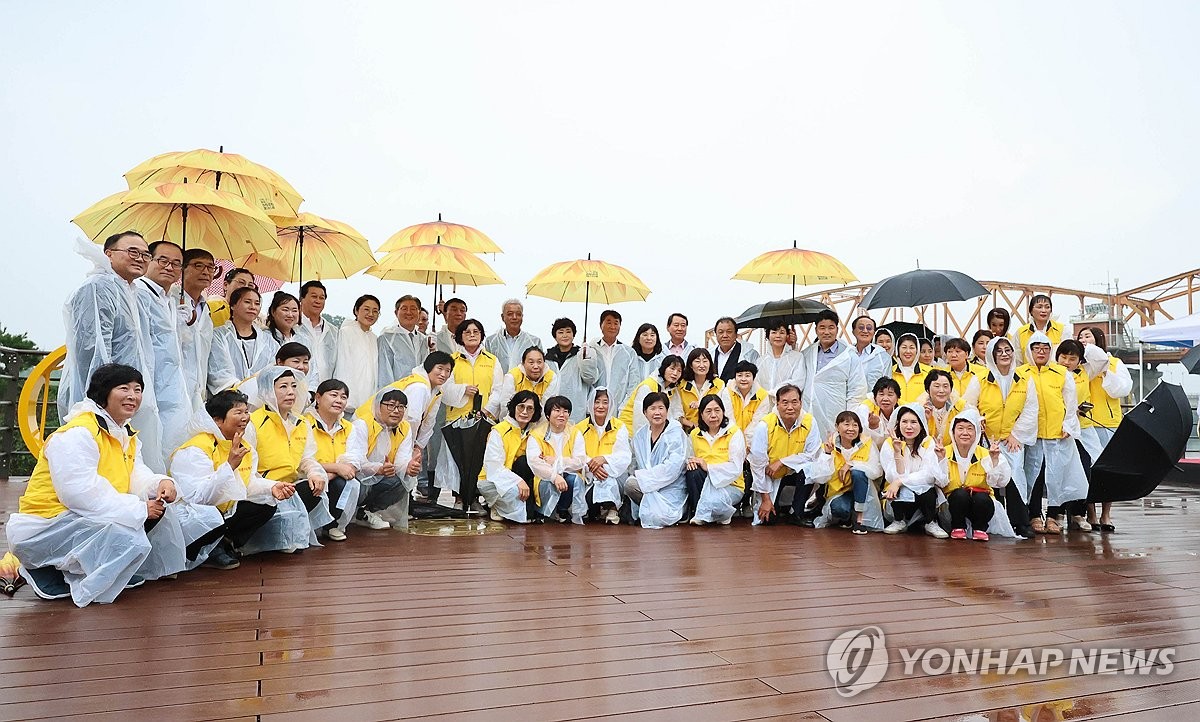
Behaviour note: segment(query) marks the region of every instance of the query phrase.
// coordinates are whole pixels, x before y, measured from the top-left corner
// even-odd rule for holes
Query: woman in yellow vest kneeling
[[[349,400],[349,386],[338,379],[327,379],[318,385],[312,410],[304,416],[304,421],[310,424],[316,448],[315,458],[325,471],[329,478],[327,489],[330,511],[335,521],[326,528],[327,537],[334,541],[345,541],[348,526],[355,516],[362,487],[356,477],[357,470],[347,457],[347,444],[352,428],[351,422],[343,417]]]
[[[744,434],[726,415],[724,405],[717,394],[707,394],[699,403],[698,425],[690,434],[691,455],[685,465],[685,479],[689,495],[689,506],[694,506],[694,514],[688,523],[699,526],[710,523],[729,524],[745,493],[745,482],[743,466],[746,455],[746,444]]]
[[[952,539],[973,539],[977,541],[989,541],[988,529],[996,515],[997,507],[993,489],[1006,486],[1011,478],[1007,460],[1001,455],[998,443],[989,451],[978,444],[981,433],[980,415],[973,408],[957,414],[951,421],[952,445],[935,449],[939,457],[937,485],[942,489],[949,511]],[[1006,526],[1007,520],[1002,513],[998,520]],[[966,526],[970,523],[970,536]]]
[[[821,456],[811,465],[812,483],[824,486],[825,503],[820,516],[813,523],[819,528],[836,524],[848,527],[856,534],[866,534],[869,530],[882,528],[882,513],[878,493],[871,483],[882,476],[882,469],[874,442],[862,437],[862,423],[854,411],[842,411],[835,418],[836,432],[823,444]]]
[[[20,572],[37,595],[45,599],[71,598],[77,606],[113,602],[123,589],[141,584],[147,576],[162,576],[182,571],[185,566],[183,535],[170,505],[178,496],[172,478],[153,473],[143,462],[136,432],[127,425],[142,403],[143,377],[134,367],[108,363],[96,369],[89,382],[85,400],[75,403],[61,426],[46,442],[26,489],[5,528],[9,547],[21,563]]]
[[[300,373],[288,367],[272,366],[259,373],[259,383],[261,408],[252,411],[245,438],[258,457],[257,472],[271,481],[293,484],[296,488],[295,496],[307,512],[310,532],[306,543],[294,538],[286,540],[285,552],[299,550],[309,546],[320,546],[316,533],[334,521],[329,511],[328,498],[324,492],[329,477],[315,458],[316,444],[310,424],[303,421],[297,413],[308,396],[307,384]]]
[[[527,440],[531,425],[535,424],[541,419],[541,407],[535,393],[527,390],[518,392],[508,401],[506,418],[489,431],[478,488],[490,510],[490,519],[497,521],[507,520],[519,523],[527,523],[538,518],[532,490],[534,475],[526,459]]]
[[[595,516],[610,524],[619,524],[622,503],[621,485],[632,459],[629,430],[622,422],[611,415],[611,401],[606,387],[598,386],[589,393],[588,403],[589,417],[576,424],[576,455],[583,458],[584,466],[581,472],[585,484],[584,499],[595,511]]]
[[[543,518],[553,518],[560,522],[572,521],[582,525],[586,504],[579,475],[584,463],[583,456],[577,452],[577,430],[570,424],[571,402],[564,396],[549,396],[545,402],[543,423],[529,433],[525,458],[536,479],[532,489],[537,512]]]

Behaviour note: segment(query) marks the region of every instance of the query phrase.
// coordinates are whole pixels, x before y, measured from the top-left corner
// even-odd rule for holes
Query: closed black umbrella
[[[865,309],[896,307],[912,308],[929,304],[953,301],[961,301],[986,295],[988,291],[976,280],[960,272],[947,270],[931,270],[919,269],[886,278],[874,285],[863,298],[860,306]]]
[[[1195,346],[1186,353],[1180,361],[1190,374],[1200,374],[1200,346]]]
[[[898,339],[901,335],[908,334],[912,334],[918,337],[933,340],[936,335],[934,331],[928,327],[920,323],[900,321],[893,321],[879,326],[877,330],[887,330],[892,333],[894,339]]]
[[[478,479],[482,466],[484,452],[492,425],[480,412],[482,398],[477,394],[474,398],[474,406],[472,414],[459,422],[447,425],[441,431],[445,441],[446,451],[451,453],[459,472],[459,488],[464,512],[469,512],[478,497]]]
[[[823,311],[830,310],[826,305],[812,299],[792,298],[758,304],[747,309],[735,320],[739,328],[765,328],[781,323],[792,325],[810,323],[816,320],[818,314]]]
[[[1132,501],[1150,494],[1182,457],[1193,426],[1191,407],[1182,387],[1161,381],[1152,392],[1123,418],[1113,437],[1092,467],[1089,501],[1097,502]]]

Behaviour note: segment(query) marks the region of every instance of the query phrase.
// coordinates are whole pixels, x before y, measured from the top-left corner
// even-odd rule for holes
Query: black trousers
[[[917,495],[915,501],[891,501],[891,507],[896,520],[909,521],[918,510],[926,523],[937,520],[936,508],[937,504],[937,489],[931,489],[921,494]]]
[[[536,520],[544,518],[536,502],[533,492],[533,486],[535,482],[534,474],[529,466],[525,456],[522,455],[517,458],[512,467],[512,471],[525,482],[530,488],[530,493],[526,500],[527,519]]]
[[[275,506],[244,501],[238,501],[233,514],[225,520],[223,524],[201,536],[187,546],[185,552],[188,560],[194,560],[202,548],[223,537],[227,538],[236,547],[244,546],[251,536],[271,519],[277,511]]]
[[[683,519],[687,520],[694,516],[695,512],[704,484],[708,477],[707,471],[698,468],[693,470],[689,470],[685,472],[685,483],[687,491],[687,500]]]
[[[298,481],[294,485],[297,496],[299,496],[307,511],[311,511],[317,507],[320,501],[320,497],[315,494],[309,480]]]
[[[968,518],[974,531],[986,531],[989,523],[994,514],[995,509],[993,500],[991,495],[985,492],[973,492],[961,487],[951,492],[947,499],[951,520],[951,529],[965,529]]]

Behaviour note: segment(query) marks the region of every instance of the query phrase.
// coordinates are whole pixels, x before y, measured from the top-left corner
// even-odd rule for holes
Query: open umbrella
[[[932,340],[938,335],[930,328],[921,323],[900,321],[892,321],[879,326],[877,330],[888,330],[895,339],[904,334],[911,334],[921,338]]]
[[[367,274],[386,280],[402,281],[435,286],[444,283],[469,286],[476,286],[503,284],[502,279],[481,259],[467,251],[440,243],[405,247],[390,252],[377,263],[366,270]],[[433,320],[433,327],[436,331],[436,316]]]
[[[24,578],[20,576],[19,571],[20,562],[11,552],[7,552],[0,560],[0,592],[8,596],[12,597],[18,588],[25,583]]]
[[[874,285],[865,295],[859,305],[864,309],[895,307],[913,308],[934,303],[965,300],[985,295],[989,292],[974,279],[960,272],[947,270],[934,270],[918,269],[886,278]]]
[[[366,239],[356,230],[347,224],[302,212],[298,217],[271,216],[276,225],[280,248],[256,253],[239,260],[238,264],[257,274],[290,282],[305,282],[305,259],[309,263],[308,278],[321,279],[344,279],[373,264],[375,258]]]
[[[761,254],[753,259],[731,277],[735,280],[743,280],[759,283],[791,283],[791,296],[795,298],[795,285],[843,284],[858,280],[856,276],[839,260],[827,254],[798,248],[797,242],[793,240],[793,248],[771,251]]]
[[[439,243],[468,251],[472,253],[502,253],[502,249],[484,233],[472,227],[443,221],[440,212],[437,221],[408,226],[389,237],[377,250],[381,252],[389,252],[410,246],[429,245]]]
[[[240,258],[255,252],[279,248],[275,225],[264,212],[248,205],[238,196],[195,183],[166,183],[154,186],[144,186],[112,195],[98,202],[71,220],[92,240],[99,242],[113,233],[131,230],[137,231],[151,241],[162,239],[173,241],[184,248],[201,248],[222,259]]]
[[[1200,374],[1200,346],[1196,346],[1191,349],[1181,358],[1180,362],[1190,374]]]
[[[735,320],[739,328],[766,328],[780,323],[795,325],[810,323],[816,320],[819,313],[830,309],[826,305],[813,299],[793,298],[769,302],[753,306],[745,310]]]
[[[164,183],[179,183],[185,180],[239,196],[250,206],[271,215],[295,216],[304,198],[285,180],[271,169],[253,162],[238,154],[224,153],[222,146],[217,153],[206,149],[160,154],[140,164],[124,174],[130,189]]]
[[[1193,426],[1191,406],[1182,387],[1161,381],[1154,390],[1125,416],[1099,458],[1093,463],[1089,491],[1089,502],[1108,502],[1136,500],[1150,494],[1183,456]]]
[[[651,293],[650,289],[634,274],[624,267],[603,261],[593,260],[589,252],[587,259],[555,263],[541,270],[526,285],[527,294],[547,298],[561,302],[583,302],[585,306],[584,327],[584,341],[586,342],[588,323],[588,307],[592,299],[604,305],[634,301],[644,301]]]

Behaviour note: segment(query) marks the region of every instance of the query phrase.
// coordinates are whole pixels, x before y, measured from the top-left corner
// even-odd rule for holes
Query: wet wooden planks
[[[652,531],[605,527],[513,527],[505,534],[474,538],[427,538],[352,528],[350,542],[293,556],[266,554],[229,573],[203,570],[129,591],[114,605],[76,609],[68,603],[42,603],[25,590],[0,604],[0,719],[127,720],[134,711],[163,720],[236,719],[273,720],[399,719],[562,720],[603,718],[674,720],[792,719],[818,721],[1131,718],[1188,720],[1200,709],[1200,538],[1199,499],[1191,489],[1167,486],[1145,501],[1117,507],[1117,535],[1080,534],[1022,542],[940,542],[919,536],[857,538],[839,530],[733,527]],[[891,647],[1177,648],[1171,676],[1088,675],[1053,669],[1048,675],[907,675],[894,648],[887,678],[854,699],[838,695],[826,667],[825,650],[837,633],[866,625],[880,625]],[[0,509],[6,517],[24,485],[0,482]]]

